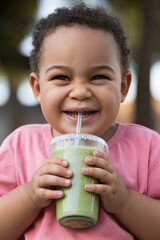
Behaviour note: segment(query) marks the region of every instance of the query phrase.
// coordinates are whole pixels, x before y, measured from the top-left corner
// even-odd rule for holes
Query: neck
[[[102,133],[101,138],[103,138],[106,142],[114,135],[116,131],[118,126],[117,125],[116,123],[113,123],[109,129],[103,134]]]

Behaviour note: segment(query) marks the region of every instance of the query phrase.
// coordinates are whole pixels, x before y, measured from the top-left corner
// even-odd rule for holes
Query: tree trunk
[[[152,54],[154,49],[154,45],[156,34],[156,20],[158,4],[158,0],[151,0],[153,1],[147,0],[142,0],[142,7],[144,10],[144,27],[141,29],[143,30],[142,34],[141,49],[140,47],[139,61],[138,82],[137,98],[136,111],[136,123],[146,126],[153,129],[154,127],[153,118],[153,114],[151,104],[151,99],[149,85],[150,76],[151,60]]]

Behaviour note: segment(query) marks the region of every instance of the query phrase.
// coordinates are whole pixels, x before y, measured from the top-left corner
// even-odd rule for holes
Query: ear
[[[126,97],[129,90],[129,89],[131,82],[131,77],[132,79],[131,72],[129,71],[127,71],[124,75],[122,79],[121,86],[121,103],[122,103],[124,102]]]
[[[32,90],[37,102],[40,104],[41,102],[41,97],[40,90],[39,79],[36,73],[32,72],[30,75],[30,85],[32,89]]]

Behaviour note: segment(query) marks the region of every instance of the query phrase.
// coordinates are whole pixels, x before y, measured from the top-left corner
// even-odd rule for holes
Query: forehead
[[[46,57],[48,58],[52,51],[56,58],[65,57],[65,55],[69,56],[69,55],[73,57],[73,53],[77,54],[77,58],[83,55],[84,57],[91,58],[94,60],[94,58],[100,58],[108,56],[112,56],[112,60],[116,61],[117,59],[119,65],[120,61],[119,54],[119,50],[116,43],[116,42],[111,34],[104,30],[98,29],[94,29],[86,26],[80,25],[75,25],[71,26],[66,26],[68,27],[62,26],[58,27],[55,31],[45,38],[43,44],[41,51],[42,50],[41,60]]]
[[[60,26],[58,27],[46,37],[44,39],[43,46],[45,46],[46,41],[48,41],[52,38],[51,42],[53,39],[58,40],[60,37],[60,40],[65,42],[67,39],[68,38],[72,39],[73,42],[75,39],[80,37],[83,42],[84,39],[84,41],[88,39],[92,39],[92,41],[95,39],[99,40],[104,41],[108,38],[112,38],[113,44],[117,46],[116,42],[112,34],[102,29],[97,29],[89,27],[85,25],[73,24],[75,25],[69,26]]]

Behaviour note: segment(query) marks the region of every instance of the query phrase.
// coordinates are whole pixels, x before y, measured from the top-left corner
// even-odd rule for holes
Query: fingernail
[[[69,179],[65,179],[65,185],[69,186],[68,185],[70,184],[70,180]]]
[[[66,173],[67,176],[71,176],[72,172],[71,170],[67,170]]]
[[[57,192],[58,197],[62,197],[63,196],[63,192],[59,191],[60,192]]]
[[[83,167],[83,172],[87,173],[88,172],[88,168],[87,167]]]
[[[94,151],[95,156],[96,155],[99,155],[100,154],[99,151]]]
[[[90,190],[91,189],[91,185],[87,184],[86,183],[85,188],[86,190]]]
[[[87,162],[90,163],[92,162],[92,157],[86,157]]]
[[[66,166],[68,162],[65,160],[63,160],[62,163],[65,167]]]

